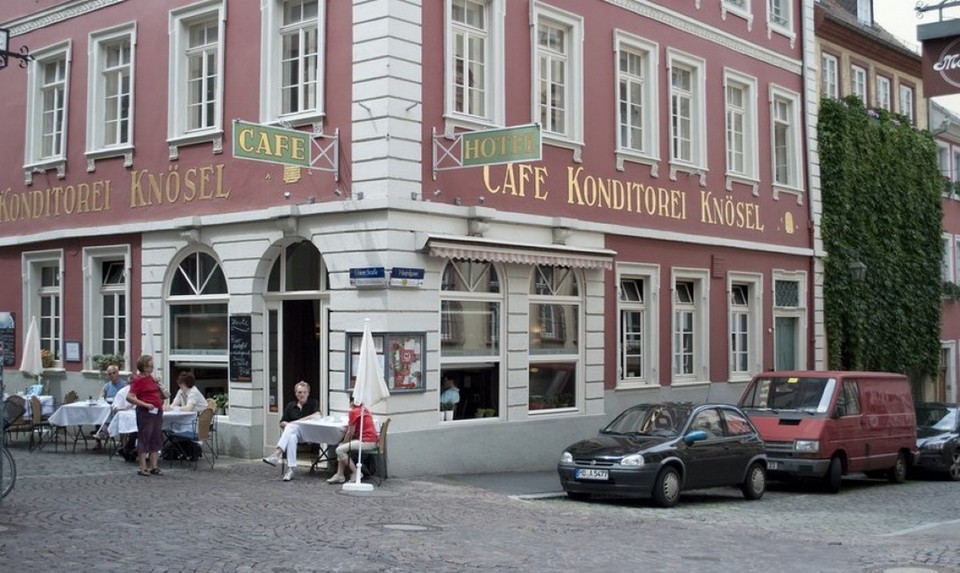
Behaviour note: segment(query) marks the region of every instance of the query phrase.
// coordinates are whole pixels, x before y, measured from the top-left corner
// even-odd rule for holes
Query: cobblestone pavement
[[[0,571],[29,566],[33,571],[419,571],[557,571],[634,568],[655,571],[869,571],[916,567],[923,571],[960,571],[960,540],[949,529],[925,527],[931,522],[946,523],[960,517],[959,484],[926,480],[895,487],[878,483],[845,483],[845,491],[836,497],[785,488],[772,490],[759,502],[746,502],[734,491],[685,496],[678,507],[663,511],[639,502],[609,501],[578,503],[561,498],[523,499],[442,478],[409,479],[393,477],[367,495],[350,495],[301,468],[293,482],[280,482],[280,471],[257,460],[219,459],[213,469],[201,464],[197,471],[163,462],[164,476],[136,476],[135,466],[101,453],[31,453],[16,447],[18,478],[14,493],[0,503]]]

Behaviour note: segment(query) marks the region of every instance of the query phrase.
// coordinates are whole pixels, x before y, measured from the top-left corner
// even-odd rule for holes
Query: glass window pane
[[[541,363],[531,364],[529,368],[529,378],[530,384],[528,408],[532,411],[548,409],[571,408],[576,406],[576,364],[572,362],[559,362],[557,363]]]

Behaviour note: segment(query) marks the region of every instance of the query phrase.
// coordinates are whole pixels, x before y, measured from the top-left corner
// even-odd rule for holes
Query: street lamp
[[[852,279],[857,282],[862,282],[865,278],[867,269],[867,265],[862,262],[858,260],[856,260],[849,263],[848,268]]]

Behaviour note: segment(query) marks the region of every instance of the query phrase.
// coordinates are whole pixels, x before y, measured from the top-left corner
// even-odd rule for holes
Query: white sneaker
[[[279,457],[275,454],[271,454],[270,456],[262,458],[262,461],[272,466],[276,466],[280,461]]]
[[[342,476],[335,475],[327,479],[327,483],[334,484],[344,483],[346,479]]]
[[[285,473],[283,477],[283,481],[291,481],[293,478],[294,473],[294,469],[293,468],[289,468]]]

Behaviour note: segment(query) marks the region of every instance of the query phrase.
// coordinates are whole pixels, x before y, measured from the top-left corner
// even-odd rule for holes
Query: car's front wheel
[[[754,462],[749,468],[747,472],[745,481],[741,485],[741,490],[745,498],[751,500],[756,500],[761,498],[765,491],[766,480],[765,469],[762,464],[758,462]]]
[[[947,475],[950,480],[955,481],[960,481],[960,446],[952,451],[948,459]]]
[[[679,472],[673,466],[667,466],[662,468],[656,479],[652,493],[652,498],[656,505],[666,508],[674,506],[678,503],[680,495],[681,483]]]
[[[908,465],[906,456],[903,452],[899,453],[895,464],[889,471],[889,481],[892,483],[902,483],[906,481],[907,469]]]
[[[590,493],[583,492],[579,492],[567,491],[566,494],[569,499],[576,501],[583,501],[587,500],[591,497]]]
[[[828,470],[823,479],[823,486],[825,491],[829,493],[839,493],[842,482],[842,465],[841,460],[837,457],[832,457]]]

